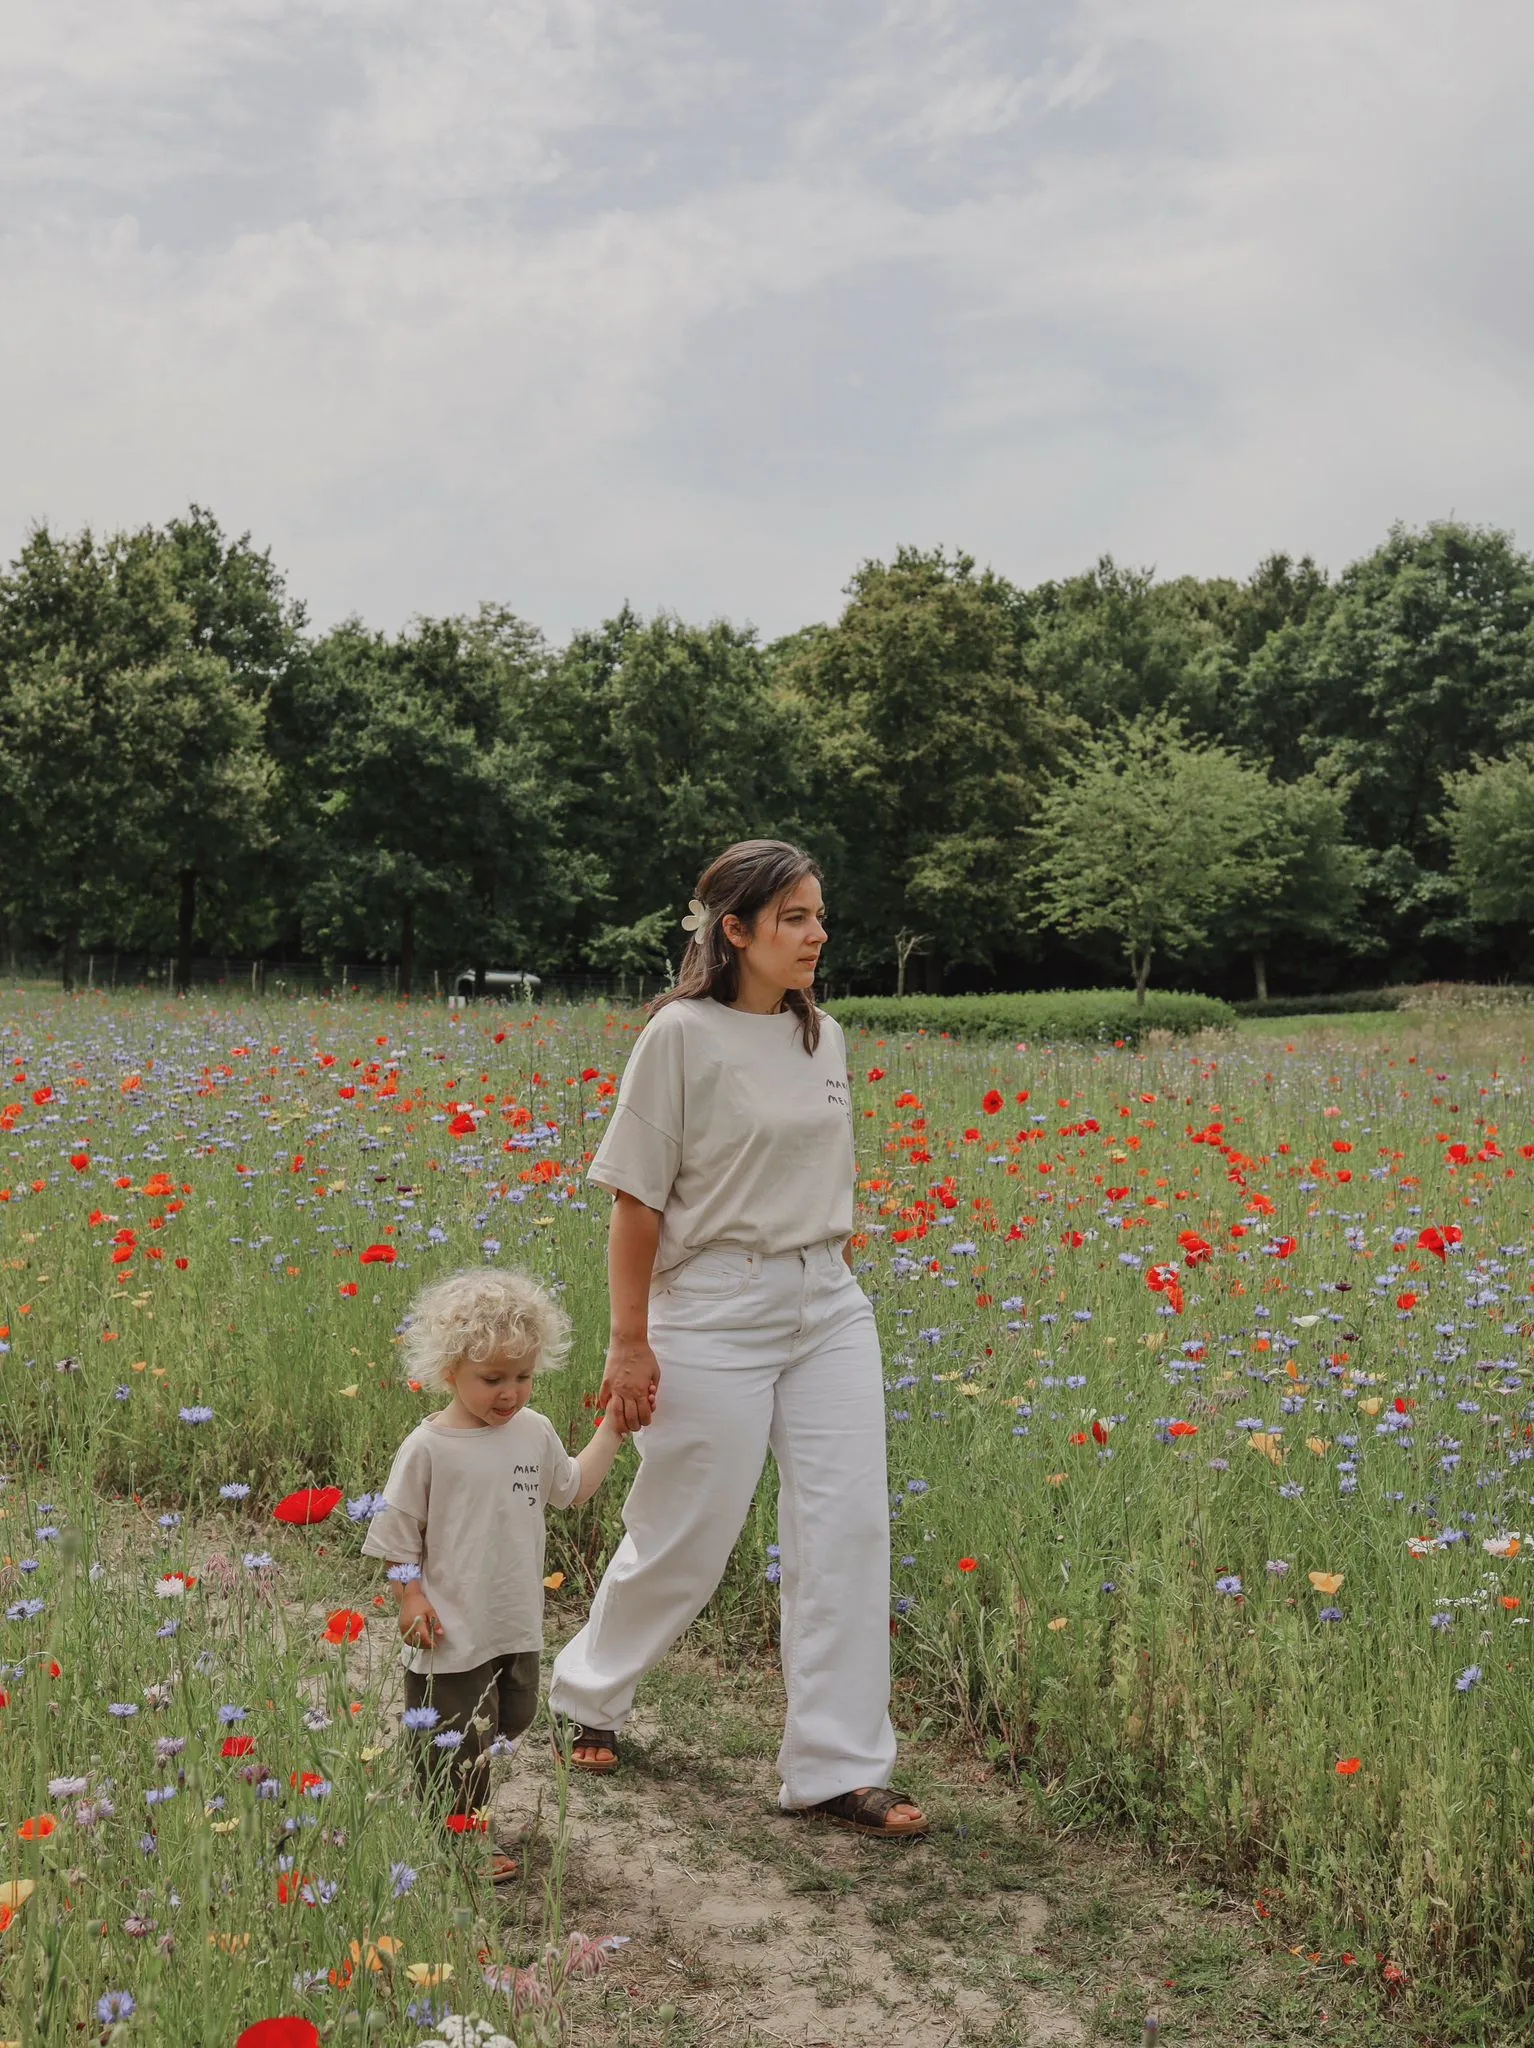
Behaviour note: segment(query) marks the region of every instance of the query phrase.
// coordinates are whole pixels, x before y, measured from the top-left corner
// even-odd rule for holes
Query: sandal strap
[[[819,1803],[809,1810],[848,1820],[885,1826],[896,1807],[916,1805],[910,1797],[891,1787],[874,1787],[861,1791],[850,1791]]]

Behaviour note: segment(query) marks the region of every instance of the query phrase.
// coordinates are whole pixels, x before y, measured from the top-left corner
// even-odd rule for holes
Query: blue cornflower
[[[406,1709],[402,1717],[403,1726],[408,1730],[415,1731],[429,1729],[435,1726],[441,1717],[439,1710],[432,1706],[427,1705],[419,1707]]]
[[[1236,1574],[1229,1574],[1217,1578],[1215,1582],[1215,1589],[1222,1594],[1229,1596],[1236,1596],[1242,1594],[1243,1586],[1240,1576]]]
[[[767,1583],[777,1586],[781,1581],[781,1564],[775,1561],[766,1566],[764,1576]]]
[[[1477,1665],[1471,1665],[1464,1670],[1455,1682],[1456,1691],[1467,1693],[1475,1687],[1482,1679],[1482,1669]]]
[[[930,1489],[927,1481],[919,1479],[911,1479],[906,1482],[906,1493],[917,1496],[923,1495]]]
[[[140,1710],[136,1703],[110,1703],[108,1707],[109,1714],[115,1717],[124,1719],[136,1716]]]
[[[1450,1628],[1453,1624],[1454,1617],[1451,1611],[1441,1610],[1431,1615],[1429,1625],[1435,1630],[1440,1631]]]
[[[95,2008],[98,2019],[105,2025],[131,2018],[136,2009],[136,2001],[132,1993],[126,1990],[106,1992],[98,2001]]]
[[[219,1492],[222,1499],[233,1501],[242,1501],[249,1496],[251,1489],[248,1484],[241,1482],[231,1482],[221,1486]]]
[[[181,1420],[190,1425],[199,1425],[211,1421],[215,1414],[211,1406],[202,1405],[182,1406],[178,1412]]]
[[[221,1706],[218,1710],[218,1719],[221,1724],[227,1726],[240,1722],[247,1718],[247,1710],[242,1706],[229,1704]]]
[[[243,1563],[246,1569],[252,1571],[257,1571],[269,1568],[273,1565],[274,1561],[272,1554],[265,1552],[248,1552],[243,1555]]]
[[[396,1898],[404,1897],[413,1887],[418,1880],[418,1871],[403,1861],[391,1863],[390,1874],[392,1895]]]
[[[1343,1610],[1334,1606],[1320,1609],[1319,1618],[1322,1622],[1339,1623],[1344,1620]]]
[[[446,1751],[454,1750],[462,1744],[465,1738],[461,1731],[448,1729],[444,1730],[433,1737],[433,1746]]]
[[[407,1562],[390,1566],[385,1575],[391,1581],[401,1584],[410,1583],[421,1578],[421,1570],[418,1564]]]

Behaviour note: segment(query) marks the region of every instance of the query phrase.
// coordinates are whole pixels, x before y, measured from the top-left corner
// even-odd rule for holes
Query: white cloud
[[[1534,150],[1515,87],[1534,52],[1534,17],[1499,0],[1448,12],[1418,0],[1342,0],[1262,10],[1215,0],[794,0],[724,11],[695,0],[220,0],[128,0],[107,15],[79,0],[15,5],[0,112],[0,250],[9,316],[0,326],[0,547],[40,515],[66,526],[161,519],[194,498],[270,543],[322,620],[355,608],[382,624],[495,596],[557,631],[633,602],[754,617],[774,631],[827,612],[857,559],[907,541],[960,543],[1022,579],[1082,566],[1104,548],[1175,571],[1242,571],[1270,546],[1313,547],[1336,563],[1376,542],[1390,517],[1472,516],[1530,528],[1534,407],[1525,363],[1531,289],[1522,215]]]

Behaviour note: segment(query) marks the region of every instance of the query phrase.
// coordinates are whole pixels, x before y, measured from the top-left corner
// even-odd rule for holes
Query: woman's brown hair
[[[651,1015],[674,1000],[710,998],[724,1004],[734,1003],[739,985],[738,953],[723,931],[723,918],[733,914],[751,931],[759,915],[807,877],[822,880],[820,868],[808,854],[784,841],[750,840],[732,845],[706,868],[697,883],[696,894],[707,912],[706,929],[696,934],[688,945],[674,985],[646,1006]],[[811,990],[787,990],[784,1005],[798,1017],[806,1053],[814,1054],[820,1035],[820,1017]]]

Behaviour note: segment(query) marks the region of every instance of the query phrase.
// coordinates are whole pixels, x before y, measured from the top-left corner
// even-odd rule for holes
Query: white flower
[[[701,946],[706,940],[712,921],[712,915],[707,906],[696,897],[689,900],[689,915],[680,920],[682,928],[694,935],[695,942]]]
[[[177,1574],[169,1574],[157,1581],[155,1589],[157,1597],[163,1599],[174,1599],[183,1597],[186,1591],[186,1581],[184,1576]]]
[[[51,1797],[62,1798],[75,1797],[87,1791],[89,1781],[84,1777],[56,1777],[48,1780],[48,1791]]]

